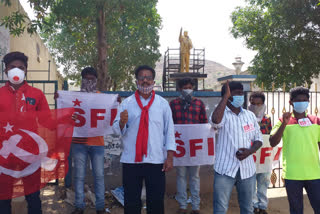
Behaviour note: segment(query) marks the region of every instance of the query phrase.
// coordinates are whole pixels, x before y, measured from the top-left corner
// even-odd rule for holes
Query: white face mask
[[[25,76],[25,72],[22,70],[18,68],[14,68],[10,70],[9,70],[7,75],[9,80],[12,84],[18,85],[22,83],[24,80]]]
[[[248,109],[253,112],[256,116],[258,121],[260,122],[263,118],[264,114],[265,116],[266,109],[266,105],[264,104],[259,106],[255,105],[249,105]]]
[[[182,94],[188,95],[192,96],[193,90],[191,89],[183,89],[182,92]]]

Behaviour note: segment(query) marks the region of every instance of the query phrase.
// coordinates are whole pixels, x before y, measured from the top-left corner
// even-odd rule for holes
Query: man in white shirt
[[[227,213],[230,196],[234,185],[235,185],[238,193],[238,200],[241,214],[253,214],[253,209],[252,202],[256,168],[252,155],[262,146],[262,135],[254,113],[242,108],[244,101],[243,85],[238,82],[227,82],[222,88],[221,92],[222,98],[216,109],[212,114],[211,119],[213,126],[219,129],[219,133],[216,145],[216,157],[214,167],[215,172],[214,177],[214,195],[213,202],[214,214],[223,214]]]
[[[165,178],[165,173],[173,168],[173,155],[176,150],[174,131],[174,127],[171,110],[167,101],[163,98],[155,94],[153,90],[155,74],[154,69],[148,66],[141,66],[136,69],[135,74],[137,81],[137,86],[138,90],[132,95],[124,100],[121,104],[119,108],[118,114],[113,124],[114,132],[122,136],[123,148],[121,159],[123,170],[124,204],[124,214],[141,214],[141,193],[143,180],[145,181],[146,189],[147,214],[164,214],[164,208]]]

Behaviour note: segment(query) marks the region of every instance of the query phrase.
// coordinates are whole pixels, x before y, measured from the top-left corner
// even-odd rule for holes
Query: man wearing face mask
[[[103,136],[99,136],[95,137],[90,137],[86,138],[78,137],[74,137],[72,140],[72,157],[74,161],[74,166],[75,174],[74,178],[75,196],[75,205],[76,209],[71,214],[80,214],[84,213],[85,206],[85,202],[84,200],[85,196],[84,192],[85,174],[87,166],[87,157],[89,156],[92,166],[92,170],[94,177],[94,184],[96,200],[95,204],[97,213],[105,213],[104,209],[105,205],[105,199],[104,194],[105,194],[104,171],[104,140]],[[101,93],[97,89],[97,74],[96,70],[92,67],[87,67],[82,70],[81,74],[82,78],[80,91],[90,93]]]
[[[256,181],[255,176],[256,169],[252,154],[256,152],[262,145],[262,136],[259,125],[254,114],[250,111],[243,109],[244,98],[243,85],[238,82],[228,82],[222,86],[221,93],[222,97],[218,105],[212,114],[210,120],[215,128],[220,129],[216,143],[216,152],[214,168],[214,187],[213,206],[214,214],[223,214],[227,213],[230,197],[234,185],[238,193],[238,199],[241,214],[253,214],[252,200],[253,196],[253,189]]]
[[[290,99],[289,103],[293,106],[293,113],[287,112],[283,114],[282,118],[276,123],[271,132],[270,143],[273,147],[279,144],[282,137],[283,145],[282,155],[283,163],[283,168],[282,175],[285,180],[285,184],[290,210],[290,214],[303,214],[303,187],[306,191],[311,205],[315,213],[320,213],[320,166],[319,157],[320,135],[320,118],[306,113],[309,103],[309,89],[302,87],[297,87],[290,90]]]
[[[173,155],[176,150],[174,131],[174,127],[171,110],[167,101],[163,98],[155,94],[153,90],[155,74],[154,69],[145,65],[138,67],[135,71],[136,80],[138,90],[132,95],[125,99],[121,104],[113,124],[114,133],[122,136],[123,148],[121,159],[123,171],[124,203],[124,214],[141,214],[141,193],[143,181],[145,181],[147,210],[147,214],[164,214],[164,208],[165,178],[165,173],[173,168]]]
[[[181,96],[178,98],[171,101],[170,105],[172,112],[174,124],[193,124],[208,123],[205,107],[204,103],[199,99],[192,96],[193,92],[194,84],[193,80],[189,78],[178,80],[178,85]],[[178,211],[179,214],[187,214],[187,202],[188,198],[187,191],[187,178],[189,174],[189,181],[192,203],[192,214],[196,214],[200,213],[200,198],[199,194],[200,190],[200,178],[199,176],[200,166],[176,166],[177,180],[177,193],[176,198],[179,204],[180,208]]]
[[[257,173],[256,175],[257,185],[254,185],[254,193],[253,202],[254,210],[254,214],[267,214],[266,210],[268,205],[267,191],[270,181],[271,169],[269,172],[261,173]],[[271,122],[271,118],[265,113],[266,111],[266,105],[264,104],[265,100],[265,96],[263,92],[252,92],[249,99],[250,100],[250,104],[248,108],[251,111],[255,114],[258,122],[260,126],[260,131],[264,134],[270,134],[272,127]],[[272,168],[271,163],[270,164],[270,168]]]
[[[8,77],[8,81],[4,87],[0,88],[0,112],[21,112],[40,111],[44,111],[49,110],[49,106],[45,97],[42,91],[36,88],[29,86],[27,82],[24,80],[27,73],[28,61],[28,57],[23,54],[25,53],[17,52],[11,52],[4,56],[3,61],[5,65],[5,72]],[[28,214],[42,214],[40,195],[40,190],[31,194],[24,196],[28,204]],[[0,209],[2,214],[11,214],[11,199],[9,200],[0,200]],[[27,188],[36,185],[40,185],[40,173],[35,173],[32,175],[35,179],[31,183],[26,180],[23,180],[23,184],[25,189],[27,190]],[[9,182],[5,184],[1,184],[0,186],[11,185]]]

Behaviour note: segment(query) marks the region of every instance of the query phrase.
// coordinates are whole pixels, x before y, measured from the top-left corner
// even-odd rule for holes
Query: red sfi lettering
[[[271,147],[264,147],[266,148],[261,148],[260,163],[260,164],[264,164],[265,162],[265,158],[269,156],[271,156],[271,152],[273,148]]]
[[[282,150],[282,147],[278,147],[278,150],[274,158],[274,161],[278,161]]]
[[[97,121],[99,120],[103,120],[106,118],[103,116],[98,116],[98,114],[103,113],[107,112],[106,111],[106,109],[91,109],[91,128],[97,128]]]
[[[207,139],[208,145],[208,155],[210,156],[214,156],[214,139],[213,138],[209,138]]]
[[[113,120],[114,121],[117,114],[117,109],[111,109],[111,115],[110,126],[114,125],[113,124]]]
[[[79,108],[75,108],[75,113],[77,113],[77,120],[75,122],[75,126],[77,127],[81,127],[85,125],[86,121],[85,117],[84,117],[80,114],[85,114],[85,111],[84,110]]]
[[[182,146],[184,146],[184,142],[181,140],[176,140],[177,145],[178,144],[176,148],[176,152],[174,152],[174,156],[178,158],[182,157],[184,156],[186,152],[184,147]],[[178,152],[180,153],[177,153]]]
[[[203,139],[191,139],[193,140],[189,140],[190,146],[190,157],[195,157],[196,155],[196,150],[200,150],[202,149],[202,145],[197,145],[195,144],[202,143],[203,141]]]

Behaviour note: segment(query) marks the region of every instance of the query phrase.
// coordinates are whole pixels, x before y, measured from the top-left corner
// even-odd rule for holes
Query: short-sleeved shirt
[[[253,141],[258,141],[262,142],[262,135],[255,115],[250,111],[246,110],[242,108],[238,115],[233,112],[226,106],[222,120],[219,124],[213,124],[213,127],[218,128],[219,132],[216,144],[216,155],[215,160],[214,169],[217,173],[235,178],[238,171],[240,168],[240,173],[241,179],[245,179],[251,177],[255,174],[256,170],[254,160],[252,155],[241,161],[236,157],[236,152],[241,148],[250,148]]]
[[[193,98],[189,106],[185,109],[184,108],[184,104],[181,98],[173,99],[170,103],[170,107],[171,107],[174,124],[193,124],[208,123],[208,121],[207,117],[204,103],[199,99],[195,98]]]
[[[320,179],[320,170],[319,151],[318,142],[320,142],[320,118],[312,115],[307,115],[307,118],[311,121],[312,125],[304,127],[300,126],[296,118],[292,115],[283,133],[282,139],[283,143],[283,149],[282,153],[283,163],[283,178],[291,180],[309,180]],[[271,135],[275,134],[281,125],[283,121],[281,117],[275,125],[272,130]]]

